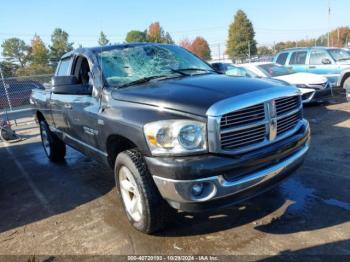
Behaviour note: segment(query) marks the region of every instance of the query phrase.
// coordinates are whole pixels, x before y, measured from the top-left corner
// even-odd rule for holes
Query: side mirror
[[[76,76],[70,75],[68,76],[56,76],[52,77],[52,85],[55,86],[70,85],[74,85],[79,84],[79,82]]]
[[[53,86],[52,91],[54,94],[75,95],[91,95],[92,91],[92,86],[88,85],[83,85],[79,83],[78,79],[74,76],[57,76],[52,78],[52,84]]]
[[[331,63],[330,59],[326,58],[323,58],[321,62],[323,63],[321,64],[331,64]]]

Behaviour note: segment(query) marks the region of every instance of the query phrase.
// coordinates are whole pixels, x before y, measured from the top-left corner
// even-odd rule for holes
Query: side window
[[[81,56],[79,56],[75,61],[74,69],[73,71],[75,76],[77,77],[79,84],[88,85],[90,76],[89,78],[90,67],[88,61],[85,57]]]
[[[325,58],[330,60],[331,62],[331,59],[329,55],[326,51],[322,50],[313,50],[310,55],[310,59],[309,64],[312,65],[323,65],[322,60],[325,59]]]
[[[61,60],[60,65],[59,63],[59,67],[57,71],[57,76],[63,76],[68,75],[71,73],[69,72],[68,71],[70,67],[71,61],[71,59],[69,58],[67,59]]]
[[[307,52],[305,51],[296,51],[298,52],[293,52],[289,62],[290,65],[304,65],[306,61]]]
[[[276,63],[281,65],[285,65],[287,58],[289,53],[283,53],[279,54],[277,58]]]

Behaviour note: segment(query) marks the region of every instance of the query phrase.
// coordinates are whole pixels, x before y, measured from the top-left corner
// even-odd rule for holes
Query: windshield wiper
[[[118,86],[116,87],[118,88],[122,88],[134,85],[145,83],[151,81],[151,80],[160,78],[169,77],[169,75],[154,75],[156,76],[151,76],[138,79],[134,81],[132,81],[128,83]]]
[[[184,75],[188,76],[191,74],[187,74],[182,71],[198,71],[211,72],[215,72],[215,70],[206,69],[200,68],[182,68],[176,69],[170,68],[171,71],[174,72]]]

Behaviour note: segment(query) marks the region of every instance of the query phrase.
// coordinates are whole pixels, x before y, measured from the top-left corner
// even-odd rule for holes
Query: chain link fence
[[[33,121],[33,109],[30,103],[30,97],[33,89],[44,89],[50,83],[52,75],[38,75],[19,77],[4,78],[0,70],[0,123],[7,123],[12,122],[12,126],[16,126],[20,123],[31,121]]]

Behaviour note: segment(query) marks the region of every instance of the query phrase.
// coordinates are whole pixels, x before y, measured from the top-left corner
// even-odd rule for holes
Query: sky
[[[129,30],[145,30],[153,21],[159,21],[164,30],[169,32],[176,42],[184,38],[192,39],[198,35],[206,38],[212,49],[224,48],[227,37],[227,31],[236,11],[241,8],[253,23],[258,44],[272,46],[274,42],[317,37],[326,32],[328,28],[328,1],[331,7],[330,28],[340,26],[349,26],[350,22],[349,18],[350,0],[206,0],[93,0],[34,0],[30,1],[10,0],[1,0],[0,27],[0,44],[7,38],[14,37],[20,37],[28,43],[35,33],[41,36],[45,43],[49,44],[51,32],[58,26],[70,34],[70,41],[74,42],[76,47],[80,44],[84,46],[96,46],[100,31],[104,31],[108,39],[114,43],[123,42],[126,34]]]

